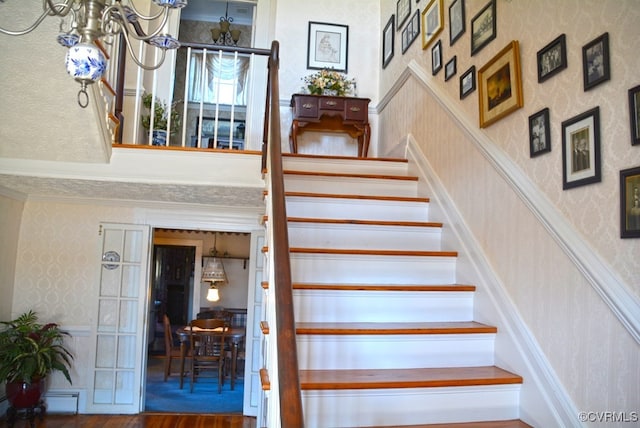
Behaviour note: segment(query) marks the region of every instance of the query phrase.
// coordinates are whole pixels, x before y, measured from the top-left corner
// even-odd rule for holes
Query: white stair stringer
[[[485,385],[468,387],[402,388],[360,390],[302,390],[305,428],[318,428],[378,426],[389,426],[414,425],[430,423],[454,423],[488,420],[505,420],[518,419],[519,385]]]

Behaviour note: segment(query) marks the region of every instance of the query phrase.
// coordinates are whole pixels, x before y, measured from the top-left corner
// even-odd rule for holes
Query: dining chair
[[[190,390],[192,393],[196,377],[205,377],[204,373],[208,370],[217,371],[218,385],[218,393],[221,393],[224,380],[224,370],[227,353],[225,350],[225,337],[229,327],[224,320],[218,319],[197,319],[191,321],[189,325],[190,329],[189,339],[191,354],[191,379]]]
[[[168,378],[171,374],[171,364],[174,359],[180,361],[181,353],[180,346],[175,344],[171,325],[169,317],[165,314],[163,317],[164,331],[165,350],[164,371],[164,381],[166,382]],[[180,373],[180,378],[181,380],[185,373]],[[189,358],[188,354],[185,358]]]

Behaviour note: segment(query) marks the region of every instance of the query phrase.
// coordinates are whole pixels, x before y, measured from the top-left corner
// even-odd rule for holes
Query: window
[[[247,97],[249,58],[235,54],[212,53],[205,50],[193,52],[190,59],[189,69],[188,102],[201,102],[214,104],[247,105]]]

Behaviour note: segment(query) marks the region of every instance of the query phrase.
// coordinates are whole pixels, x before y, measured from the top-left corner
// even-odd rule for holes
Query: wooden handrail
[[[271,48],[271,54],[269,60],[269,72],[265,118],[265,137],[263,149],[263,169],[266,165],[268,153],[271,185],[271,202],[272,210],[270,214],[273,239],[274,279],[275,312],[278,350],[278,375],[281,428],[304,428],[298,365],[293,306],[292,286],[287,221],[281,148],[281,130],[280,126],[278,73],[279,65],[279,42],[273,41]],[[273,142],[269,146],[268,141]]]

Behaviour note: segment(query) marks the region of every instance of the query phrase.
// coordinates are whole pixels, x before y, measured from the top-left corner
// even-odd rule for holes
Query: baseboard
[[[80,392],[76,391],[58,390],[60,391],[51,390],[46,393],[44,397],[47,407],[47,413],[54,414],[77,414],[78,411]]]
[[[454,203],[449,197],[446,190],[426,158],[420,150],[414,138],[409,134],[408,139],[407,157],[413,172],[419,176],[422,182],[427,183],[431,205],[430,209],[442,213],[455,238],[456,249],[467,257],[478,278],[478,286],[485,287],[493,307],[489,308],[503,324],[498,326],[508,347],[515,351],[508,356],[511,360],[507,361],[509,368],[515,367],[527,373],[518,372],[524,377],[528,406],[536,408],[536,415],[528,415],[522,408],[520,418],[537,426],[547,426],[580,427],[576,417],[578,412],[570,397],[556,375],[554,370],[510,299],[504,286],[486,258],[481,247],[458,212]]]

